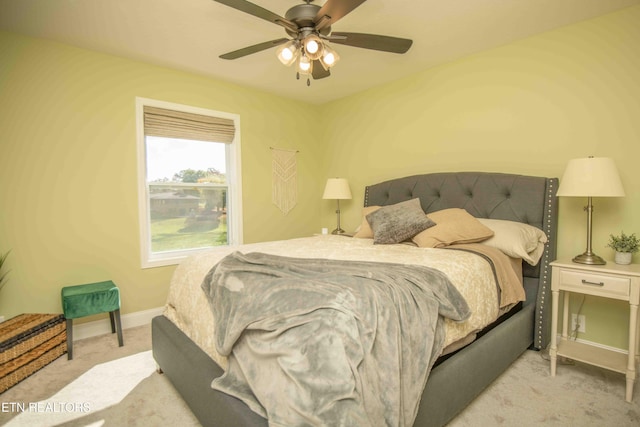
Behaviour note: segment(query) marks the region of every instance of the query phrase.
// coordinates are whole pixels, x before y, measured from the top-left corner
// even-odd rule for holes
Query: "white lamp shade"
[[[331,178],[328,179],[324,190],[323,199],[351,199],[352,196],[347,179],[339,178]]]
[[[303,42],[304,48],[306,54],[311,60],[315,60],[321,57],[323,53],[324,46],[322,41],[316,34],[311,34],[305,38]]]
[[[298,58],[298,48],[294,41],[289,41],[278,48],[276,52],[278,58],[284,65],[289,66],[293,64]]]
[[[337,52],[325,43],[323,53],[320,59],[320,61],[324,68],[327,70],[333,66],[338,62],[340,58]]]
[[[309,75],[312,73],[313,67],[313,63],[309,57],[305,55],[299,55],[298,57],[297,70],[299,74],[304,75]]]
[[[575,197],[623,197],[625,194],[617,169],[612,159],[601,157],[590,157],[569,160],[563,176],[556,196]]]

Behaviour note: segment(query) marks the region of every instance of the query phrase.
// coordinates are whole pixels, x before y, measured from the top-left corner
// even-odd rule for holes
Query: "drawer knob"
[[[590,285],[595,286],[604,286],[604,282],[593,282],[583,279],[582,280],[582,284]]]

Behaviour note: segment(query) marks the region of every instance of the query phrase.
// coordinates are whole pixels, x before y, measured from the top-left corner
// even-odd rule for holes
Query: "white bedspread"
[[[283,256],[303,258],[319,258],[411,264],[428,266],[444,272],[465,299],[472,312],[470,319],[460,323],[446,320],[446,346],[459,340],[491,323],[499,316],[498,291],[491,265],[485,258],[469,252],[443,249],[419,248],[407,244],[389,245],[374,245],[372,239],[361,239],[330,235],[321,235],[305,238],[228,247],[220,247],[189,258],[178,266],[172,279],[164,314],[225,370],[228,361],[216,351],[215,345],[213,316],[204,293],[200,286],[207,273],[220,259],[233,252],[260,252]],[[524,289],[515,301],[503,301],[502,305],[512,304],[524,299]]]

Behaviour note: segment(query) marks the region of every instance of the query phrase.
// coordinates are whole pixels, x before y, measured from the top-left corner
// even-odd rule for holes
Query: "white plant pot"
[[[616,252],[615,255],[615,263],[617,264],[626,265],[631,263],[632,259],[632,253],[628,252]]]

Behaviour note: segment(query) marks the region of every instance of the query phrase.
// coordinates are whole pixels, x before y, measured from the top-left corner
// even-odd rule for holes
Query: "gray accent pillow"
[[[385,206],[365,216],[373,231],[374,244],[392,244],[401,242],[411,238],[417,234],[437,224],[426,216],[421,207],[419,199],[416,198],[411,200],[391,205]]]

